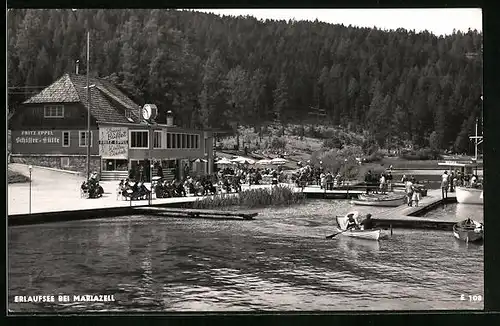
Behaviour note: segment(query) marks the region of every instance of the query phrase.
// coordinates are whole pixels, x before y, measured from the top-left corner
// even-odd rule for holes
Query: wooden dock
[[[237,220],[252,220],[259,214],[254,212],[232,211],[222,211],[216,210],[198,209],[178,208],[156,207],[151,206],[147,207],[134,207],[134,211],[146,214],[174,217],[199,218],[214,219]]]
[[[357,198],[358,195],[366,193],[366,188],[353,187],[351,188],[349,187],[331,190],[322,189],[318,186],[309,186],[302,188],[295,188],[295,191],[304,194],[307,198],[330,199],[346,199]]]
[[[439,189],[428,190],[428,196],[422,197],[419,203],[419,207],[410,207],[406,205],[402,205],[388,210],[378,214],[374,214],[373,220],[376,226],[386,228],[407,228],[430,229],[452,230],[453,225],[458,222],[454,219],[447,220],[431,218],[425,218],[420,216],[440,205],[457,202],[454,193],[449,193],[447,199],[443,200],[441,197],[441,190]]]

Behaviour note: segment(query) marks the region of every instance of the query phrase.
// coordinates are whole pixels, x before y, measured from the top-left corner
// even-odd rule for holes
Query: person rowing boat
[[[360,224],[363,228],[363,230],[368,230],[373,229],[373,222],[371,218],[372,215],[369,212],[366,216],[366,217]]]

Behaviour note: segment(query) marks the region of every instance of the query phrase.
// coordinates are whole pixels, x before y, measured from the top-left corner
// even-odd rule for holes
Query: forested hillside
[[[352,131],[369,130],[381,146],[409,141],[420,146],[429,146],[464,151],[470,148],[468,137],[473,132],[475,121],[481,115],[482,34],[472,31],[439,38],[429,33],[419,33],[403,30],[390,31],[334,25],[320,22],[260,21],[250,17],[220,17],[215,15],[188,11],[162,10],[65,10],[10,10],[8,14],[8,87],[47,86],[66,72],[74,72],[76,59],[80,59],[80,72],[85,74],[86,54],[86,31],[91,30],[91,73],[112,80],[139,104],[156,103],[163,112],[171,108],[183,124],[225,128],[239,124],[258,127],[268,122],[299,123],[311,118],[311,112],[325,111],[326,117],[321,117],[321,123],[341,126]],[[14,106],[23,98],[12,92],[9,105]]]

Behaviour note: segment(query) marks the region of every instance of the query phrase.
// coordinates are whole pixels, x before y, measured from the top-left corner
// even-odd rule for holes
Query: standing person
[[[405,186],[405,190],[407,197],[407,204],[408,206],[412,206],[413,188],[413,184],[410,179],[407,179]]]
[[[449,192],[454,192],[454,180],[455,176],[453,171],[452,171],[449,178]]]
[[[164,178],[163,169],[161,163],[158,163],[157,166],[157,176],[161,178],[162,179]]]
[[[477,177],[476,175],[472,175],[472,177],[470,181],[470,187],[476,187],[477,185]]]
[[[385,194],[386,180],[384,173],[382,173],[379,180],[380,181],[380,185],[379,188],[382,194]]]
[[[391,171],[389,171],[387,177],[387,179],[388,191],[392,191],[392,183],[393,177]],[[392,168],[392,165],[391,166]]]
[[[320,178],[320,189],[325,189],[326,191],[326,175],[322,172],[321,171]]]
[[[403,184],[407,184],[406,183],[408,180],[407,176],[405,175],[403,175],[401,179],[401,181]]]
[[[420,198],[420,193],[419,188],[414,185],[416,184],[413,184],[412,187],[413,192],[412,197],[412,203],[415,202],[415,207],[418,207],[418,203]]]
[[[333,190],[333,176],[329,170],[326,175],[327,190]]]
[[[441,181],[442,199],[447,198],[448,189],[449,177],[447,170],[446,172],[445,170],[442,176],[441,175],[442,181]]]
[[[367,195],[369,192],[372,180],[372,177],[371,170],[368,170],[367,174],[365,176],[366,192]]]

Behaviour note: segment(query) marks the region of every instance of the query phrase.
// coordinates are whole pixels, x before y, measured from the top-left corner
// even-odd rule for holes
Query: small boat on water
[[[468,242],[474,242],[483,239],[484,233],[484,225],[481,223],[470,219],[466,220],[456,223],[453,227],[453,234],[455,238]]]
[[[475,204],[482,205],[484,204],[483,193],[483,189],[467,187],[463,187],[459,186],[460,187],[455,187],[456,198],[458,203],[467,204]]]
[[[377,241],[383,237],[381,233],[381,229],[361,230],[351,229],[347,230],[347,227],[349,219],[349,215],[353,215],[352,216],[358,225],[359,223],[359,213],[356,211],[348,213],[346,216],[337,216],[336,219],[339,231],[344,236],[369,240],[373,240]]]
[[[357,200],[353,200],[350,202],[356,205],[367,206],[392,207],[397,207],[404,204],[406,199],[406,195],[398,195],[376,194],[360,194]]]

